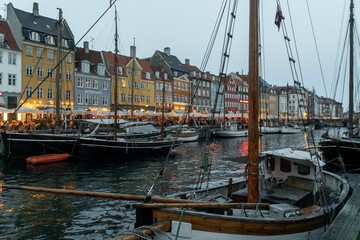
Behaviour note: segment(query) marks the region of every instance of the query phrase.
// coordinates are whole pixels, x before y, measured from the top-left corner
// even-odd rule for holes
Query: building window
[[[66,80],[71,80],[71,73],[72,72],[68,71],[66,73]]]
[[[150,96],[146,96],[146,103],[148,103],[149,105],[150,101]]]
[[[65,95],[65,99],[67,100],[71,100],[71,90],[66,90]]]
[[[98,104],[98,95],[93,95],[93,105],[97,106]]]
[[[77,85],[79,87],[83,88],[83,79],[82,78],[78,78]]]
[[[107,106],[108,104],[108,97],[107,96],[103,96],[102,99],[102,104],[103,106]]]
[[[37,90],[37,98],[40,99],[43,97],[43,90],[40,86]]]
[[[145,74],[146,79],[150,79],[151,75],[149,72],[146,72],[146,76]]]
[[[47,59],[52,60],[54,59],[54,51],[49,49],[47,51]]]
[[[11,65],[16,65],[16,54],[12,53],[8,53],[8,64]]]
[[[48,88],[47,93],[47,99],[50,100],[53,98],[53,89],[52,88]]]
[[[3,76],[1,72],[0,74],[0,86],[2,83],[2,76]]]
[[[77,97],[77,103],[81,105],[83,104],[83,95],[82,94],[78,94]]]
[[[91,80],[90,79],[86,79],[85,82],[85,88],[91,88]]]
[[[140,99],[141,103],[144,103],[145,101],[145,96],[141,95]]]
[[[123,73],[123,68],[122,67],[118,67],[117,69],[117,73],[118,75],[122,75]]]
[[[102,88],[104,90],[108,90],[108,82],[107,81],[103,81]]]
[[[136,93],[135,96],[134,100],[137,104],[139,101],[139,97]]]
[[[123,92],[121,95],[121,100],[122,102],[126,102],[126,96]]]
[[[62,39],[61,44],[61,46],[65,48],[69,48],[68,41],[66,39]]]
[[[24,53],[28,56],[33,56],[33,47],[31,46],[26,46],[26,53]]]
[[[43,52],[43,48],[37,48],[37,58],[42,58]]]
[[[89,95],[85,95],[85,105],[89,105],[90,101],[90,96]]]
[[[72,55],[70,53],[66,55],[66,61],[67,63],[71,63],[72,61]]]
[[[139,87],[139,83],[135,81],[135,89],[138,89]]]
[[[34,41],[40,42],[40,37],[39,33],[35,32],[31,32],[30,35],[30,39]]]
[[[45,37],[45,41],[46,43],[51,45],[55,45],[54,37],[49,35]]]
[[[98,74],[102,76],[106,75],[105,74],[105,67],[103,66],[98,66]]]
[[[51,68],[50,67],[47,71],[48,77],[51,78],[53,77],[53,74],[51,73],[53,73]]]
[[[16,84],[16,74],[8,74],[8,85],[10,86],[11,85],[15,86]]]
[[[4,52],[0,51],[0,63],[2,63],[2,59],[3,53]]]
[[[90,67],[89,63],[85,62],[83,62],[82,65],[81,69],[83,71],[81,72],[88,73],[90,72]]]
[[[43,67],[39,66],[37,68],[37,76],[39,77],[43,77]]]
[[[132,95],[130,94],[128,94],[128,101],[129,103],[132,102]]]
[[[94,89],[98,89],[98,80],[93,80],[92,88]]]
[[[132,81],[130,80],[128,80],[128,88],[132,88]]]
[[[32,92],[32,87],[31,86],[27,86],[26,89],[26,96],[29,97],[31,96]]]
[[[143,89],[144,91],[145,87],[145,83],[141,82],[141,89]]]

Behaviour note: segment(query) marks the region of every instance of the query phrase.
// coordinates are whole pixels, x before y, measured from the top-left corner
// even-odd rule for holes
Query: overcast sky
[[[137,57],[144,58],[152,56],[155,50],[163,51],[164,47],[170,47],[172,55],[177,56],[183,63],[187,57],[191,64],[200,67],[223,0],[117,0],[116,5],[119,17],[118,28],[121,54],[129,55],[129,50],[135,39],[137,50]],[[293,27],[301,65],[301,69],[305,88],[310,89],[315,88],[318,96],[334,97],[333,83],[335,73],[338,69],[335,63],[339,44],[343,45],[341,35],[345,35],[344,27],[347,23],[350,0],[280,0],[287,30],[293,43],[295,42],[291,32]],[[276,0],[265,0],[261,10],[262,22],[261,34],[263,41],[263,76],[269,84],[280,85],[293,84],[293,79],[290,68],[282,31],[278,31],[274,21],[276,10]],[[61,8],[77,42],[109,6],[109,0],[38,0],[40,15],[56,19],[58,15],[57,8]],[[239,72],[248,73],[248,22],[249,0],[239,0],[234,36],[230,56],[229,66],[227,72]],[[89,41],[91,49],[98,50],[114,51],[114,8],[112,8],[83,39],[78,46],[83,47],[83,41]],[[220,31],[206,69],[215,74],[219,73],[224,31]],[[33,0],[11,0],[14,7],[32,13]],[[336,100],[344,103],[344,107],[347,108],[348,96],[347,92],[342,98],[342,85],[338,85]],[[1,0],[2,11],[0,15],[6,15],[4,6],[8,1]],[[313,28],[311,27],[308,6],[310,11]],[[320,66],[316,48],[317,44],[321,67]],[[292,44],[292,50],[295,55],[296,49]],[[327,89],[327,96],[325,91],[324,82]],[[288,10],[289,5],[291,16]]]

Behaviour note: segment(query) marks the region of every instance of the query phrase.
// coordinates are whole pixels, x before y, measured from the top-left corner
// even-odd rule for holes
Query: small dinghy
[[[62,153],[64,154],[48,154],[36,156],[33,156],[26,158],[26,162],[34,164],[48,163],[55,162],[63,161],[71,157],[71,155],[66,153]]]

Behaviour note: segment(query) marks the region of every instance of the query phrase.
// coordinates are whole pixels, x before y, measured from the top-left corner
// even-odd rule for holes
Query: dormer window
[[[164,73],[164,79],[167,80],[168,80],[168,77],[167,73]]]
[[[176,71],[174,71],[174,76],[177,77],[178,76],[178,72]]]
[[[97,71],[99,75],[104,76],[105,74],[105,66],[101,65],[98,65],[97,67]]]
[[[68,42],[66,39],[62,39],[61,44],[62,47],[67,48],[69,47]]]
[[[150,79],[150,73],[148,72],[146,72],[146,76],[145,77],[146,79]]]
[[[40,42],[40,37],[39,33],[35,32],[31,32],[30,35],[30,39],[34,41]]]
[[[158,71],[156,71],[155,74],[156,79],[159,79],[160,77],[160,72]]]
[[[123,68],[121,67],[117,67],[117,74],[119,75],[123,75]]]
[[[55,45],[54,37],[49,35],[45,37],[45,41],[46,43],[51,45]]]
[[[0,33],[0,47],[4,47],[5,37],[6,36],[2,33]]]
[[[87,62],[82,62],[81,69],[83,73],[89,73],[90,71],[90,64]]]

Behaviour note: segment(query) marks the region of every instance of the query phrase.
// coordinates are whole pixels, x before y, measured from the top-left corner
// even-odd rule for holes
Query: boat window
[[[275,169],[275,158],[273,157],[268,157],[266,160],[266,164],[267,170],[274,171]]]
[[[283,172],[291,172],[291,162],[285,159],[281,158],[280,161],[280,170]]]
[[[298,167],[298,174],[303,175],[309,175],[310,173],[310,166],[303,165],[299,164]]]

